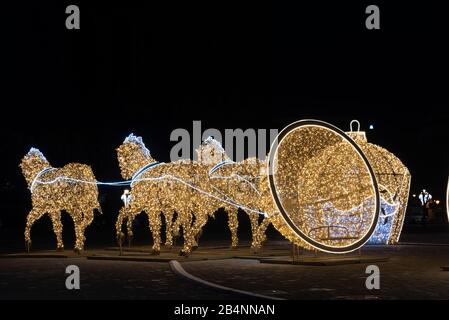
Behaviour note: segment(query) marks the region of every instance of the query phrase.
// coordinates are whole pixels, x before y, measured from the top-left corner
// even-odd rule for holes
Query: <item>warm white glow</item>
[[[121,196],[123,203],[116,222],[117,238],[123,240],[122,225],[126,219],[128,239],[133,237],[132,225],[136,216],[141,213],[147,214],[153,239],[153,253],[159,253],[162,244],[161,231],[163,217],[166,225],[165,245],[171,248],[176,237],[182,233],[184,240],[181,253],[187,255],[197,246],[204,226],[219,208],[223,208],[228,214],[228,225],[231,232],[232,247],[237,247],[238,209],[244,210],[250,219],[253,251],[259,250],[266,239],[266,231],[270,223],[286,238],[296,245],[309,249],[335,253],[346,253],[360,248],[373,236],[375,241],[397,242],[402,229],[410,185],[410,175],[406,167],[392,154],[383,148],[367,142],[365,133],[360,131],[360,124],[355,119],[350,123],[359,125],[357,130],[346,133],[327,123],[315,120],[303,120],[291,124],[281,131],[271,148],[268,161],[251,158],[238,162],[232,162],[218,141],[208,137],[197,149],[198,161],[182,160],[166,163],[156,162],[140,137],[131,134],[116,151],[123,181],[115,182],[100,182],[96,180],[89,165],[69,164],[61,168],[53,168],[38,149],[33,149],[22,159],[21,168],[32,193],[33,209],[28,216],[25,234],[26,243],[31,244],[30,229],[34,222],[46,213],[50,214],[59,249],[63,249],[60,216],[62,210],[67,211],[74,219],[76,236],[75,250],[81,251],[84,247],[84,230],[92,221],[94,208],[99,210],[97,185],[128,187]],[[424,189],[418,198],[425,202],[432,198]],[[446,202],[449,216],[449,182]]]
[[[270,173],[270,189],[280,214],[269,215],[273,224],[287,239],[300,246],[335,253],[344,253],[358,249],[368,241],[376,226],[380,208],[379,191],[376,178],[369,162],[357,144],[341,130],[327,123],[315,120],[301,120],[290,125],[279,134],[277,143],[270,150],[268,169]]]
[[[101,212],[100,206],[98,202],[98,191],[95,178],[90,166],[75,163],[71,163],[61,168],[53,168],[41,152],[33,147],[22,160],[20,166],[31,192],[32,204],[32,209],[27,218],[25,233],[25,243],[29,251],[31,244],[31,229],[34,223],[47,213],[50,216],[57,242],[57,248],[62,250],[64,247],[62,235],[63,226],[61,222],[61,211],[67,212],[72,218],[74,222],[76,239],[75,250],[79,252],[83,250],[85,241],[84,232],[87,226],[89,226],[93,220],[93,211],[96,209]]]
[[[123,222],[127,218],[127,230],[128,236],[132,237],[132,222],[139,213],[144,212],[148,215],[150,228],[153,236],[153,250],[155,254],[159,253],[161,244],[161,214],[165,217],[166,227],[166,246],[173,246],[174,238],[182,232],[184,241],[181,254],[188,255],[197,246],[203,227],[219,208],[224,208],[228,214],[228,223],[231,233],[232,247],[236,247],[238,243],[237,231],[238,225],[237,213],[239,208],[243,210],[250,216],[252,235],[252,242],[251,247],[255,252],[259,249],[266,238],[265,231],[269,224],[266,214],[258,208],[257,202],[261,194],[258,188],[260,168],[264,166],[264,162],[257,160],[249,159],[236,163],[230,160],[217,140],[210,138],[206,139],[197,149],[199,161],[183,160],[167,163],[159,163],[155,161],[141,139],[131,134],[117,150],[118,159],[123,179],[132,179],[130,195],[131,199],[120,211],[116,224],[117,235],[120,242],[123,237],[121,229]],[[260,216],[264,217],[259,223]]]
[[[375,144],[368,142],[365,132],[361,131],[359,126],[357,131],[346,132],[359,146],[368,159],[374,171],[379,187],[381,198],[381,212],[379,216],[378,224],[369,242],[372,244],[394,244],[398,242],[403,226],[407,206],[410,187],[411,177],[410,173],[406,166],[393,154],[387,150]]]

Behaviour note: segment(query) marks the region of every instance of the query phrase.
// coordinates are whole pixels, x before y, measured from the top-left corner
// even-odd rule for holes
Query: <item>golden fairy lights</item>
[[[233,163],[217,140],[209,137],[196,149],[198,160],[180,160],[161,164],[153,158],[140,137],[131,134],[117,149],[117,157],[123,181],[115,183],[103,183],[96,181],[89,165],[69,164],[59,169],[52,167],[39,150],[33,149],[24,157],[20,166],[32,193],[33,208],[27,218],[25,237],[27,245],[31,244],[30,229],[34,222],[46,213],[50,214],[59,249],[63,249],[62,236],[61,211],[69,212],[75,223],[76,240],[75,249],[80,252],[84,246],[84,230],[92,222],[94,209],[99,209],[97,184],[131,186],[122,196],[124,204],[119,212],[116,224],[117,237],[121,245],[125,236],[121,231],[125,220],[129,242],[133,236],[133,221],[139,213],[147,214],[153,239],[153,254],[159,254],[162,244],[162,218],[165,224],[165,246],[172,247],[177,237],[182,235],[183,242],[180,254],[187,255],[198,245],[204,226],[219,208],[228,213],[228,226],[231,233],[231,247],[238,247],[238,215],[239,209],[250,217],[252,238],[251,249],[255,252],[261,248],[266,238],[266,230],[271,223],[286,238],[296,245],[308,249],[339,253],[355,250],[367,242],[393,244],[397,242],[402,228],[410,185],[410,173],[400,160],[383,148],[367,142],[365,132],[353,131],[347,134],[332,125],[317,120],[305,120],[293,123],[282,131],[273,145],[267,161],[253,158]]]
[[[379,194],[376,179],[369,163],[355,143],[340,130],[326,123],[313,120],[294,122],[280,133],[277,144],[271,149],[268,169],[270,186],[276,205],[280,212],[272,221],[274,226],[288,239],[299,246],[335,253],[351,252],[363,245],[370,237],[376,225],[379,211]]]
[[[31,244],[31,238],[30,231],[33,224],[45,214],[50,216],[57,241],[57,249],[63,250],[64,246],[62,238],[62,233],[63,227],[61,221],[61,211],[66,211],[72,218],[74,222],[76,239],[75,246],[75,251],[79,252],[83,250],[85,241],[84,232],[86,228],[93,220],[94,209],[101,211],[98,201],[98,192],[95,178],[90,166],[74,163],[69,164],[61,168],[52,168],[44,156],[39,150],[32,148],[22,160],[20,166],[32,194],[32,209],[27,218],[25,232],[25,240],[28,251]]]
[[[144,212],[148,215],[149,223],[153,238],[153,254],[159,254],[161,246],[161,224],[160,215],[164,214],[166,226],[166,246],[172,247],[174,236],[178,236],[181,228],[184,241],[181,254],[188,255],[198,244],[202,230],[208,220],[218,209],[223,208],[228,212],[228,224],[231,231],[232,247],[236,247],[238,243],[237,231],[238,225],[238,208],[253,208],[257,199],[256,181],[262,164],[259,160],[248,159],[240,163],[233,163],[226,154],[224,150],[216,140],[208,139],[196,150],[199,161],[181,160],[169,163],[157,163],[151,156],[142,139],[131,134],[117,150],[119,163],[123,178],[128,179],[132,178],[131,183],[130,202],[120,210],[116,225],[117,236],[120,242],[123,238],[122,225],[127,218],[128,236],[132,236],[132,222],[137,214]],[[251,222],[253,238],[252,247],[255,252],[259,249],[266,238],[264,233],[268,224],[265,218],[259,225],[259,213],[249,212]]]
[[[410,172],[407,168],[395,155],[383,148],[367,141],[366,133],[362,131],[353,131],[351,127],[351,132],[347,133],[359,146],[368,159],[373,169],[379,185],[381,200],[381,211],[379,217],[378,224],[370,240],[370,243],[379,244],[396,244],[399,240],[405,217],[409,194],[411,178]]]
[[[213,190],[217,195],[229,200],[236,204],[235,206],[240,208],[247,213],[250,219],[252,238],[251,247],[252,251],[257,252],[261,247],[266,238],[265,232],[270,223],[269,218],[265,215],[259,213],[263,212],[261,204],[265,196],[272,197],[267,193],[262,193],[261,187],[262,175],[267,162],[254,158],[249,158],[237,163],[231,162],[225,163],[211,173],[209,177],[209,182],[212,186]],[[236,208],[228,205],[226,207],[229,214],[234,210],[235,216],[230,216],[230,222],[232,217],[235,219],[235,223],[230,225],[231,232],[233,237],[232,246],[236,248],[238,240],[236,236],[238,224]]]

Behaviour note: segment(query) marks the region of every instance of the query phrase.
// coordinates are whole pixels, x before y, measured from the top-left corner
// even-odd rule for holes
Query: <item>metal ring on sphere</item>
[[[289,125],[281,131],[271,147],[269,155],[269,160],[267,164],[270,190],[274,201],[284,221],[296,237],[318,250],[331,253],[346,253],[356,250],[365,244],[369,239],[373,233],[376,227],[380,209],[380,197],[378,184],[373,170],[367,158],[355,141],[338,128],[328,123],[317,120],[300,120]],[[369,175],[370,182],[370,187],[374,193],[373,196],[375,200],[374,211],[371,216],[371,222],[366,225],[367,229],[363,235],[359,238],[346,238],[348,239],[355,240],[348,245],[336,246],[317,241],[310,236],[312,229],[309,230],[309,235],[305,234],[295,223],[292,217],[285,208],[283,204],[275,182],[275,159],[277,159],[279,148],[288,135],[299,129],[308,127],[312,127],[326,131],[326,134],[335,135],[336,141],[344,142],[346,148],[348,143],[360,158],[366,168]],[[332,241],[330,234],[330,229],[328,229],[329,238],[324,241]],[[315,158],[309,158],[308,161],[312,163]],[[335,144],[324,147],[335,147]],[[337,238],[333,241],[344,241]],[[326,149],[316,149],[320,152]],[[327,228],[334,227],[328,224]],[[300,193],[298,190],[298,200]]]

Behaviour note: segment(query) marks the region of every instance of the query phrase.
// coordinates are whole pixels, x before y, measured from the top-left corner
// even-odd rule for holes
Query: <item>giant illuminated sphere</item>
[[[378,182],[381,199],[381,209],[377,226],[372,236],[368,242],[372,244],[394,244],[398,242],[403,226],[406,211],[409,194],[411,178],[410,172],[404,164],[393,154],[384,148],[368,142],[366,136],[365,132],[357,131],[352,131],[347,134],[352,137],[362,150],[368,159],[375,173]]]
[[[341,130],[325,122],[314,120],[303,120],[291,124],[281,131],[271,149],[267,166],[269,185],[274,203],[279,213],[270,215],[271,220],[276,229],[285,237],[299,246],[332,253],[344,253],[358,249],[368,241],[376,227],[380,209],[380,198],[378,185],[372,166],[357,143]]]

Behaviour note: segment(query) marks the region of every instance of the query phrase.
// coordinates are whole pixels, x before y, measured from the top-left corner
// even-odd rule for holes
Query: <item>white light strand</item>
[[[37,173],[32,182],[29,188],[32,194],[34,187],[34,186],[38,178],[43,174],[47,172],[55,170],[56,169],[51,167],[47,167]]]
[[[137,182],[144,181],[161,181],[165,179],[171,179],[179,182],[207,196],[217,200],[247,211],[253,212],[266,217],[267,214],[258,210],[253,209],[225,199],[220,198],[201,189],[179,178],[172,175],[164,175],[159,177],[143,178],[133,179],[124,181],[116,182],[112,182],[90,181],[82,180],[69,177],[61,176],[49,181],[34,180],[36,184],[51,184],[56,183],[60,181],[66,181],[76,183],[82,183],[99,185],[116,186],[124,186],[133,184]]]

